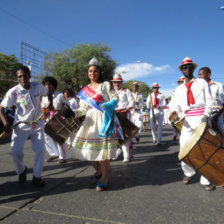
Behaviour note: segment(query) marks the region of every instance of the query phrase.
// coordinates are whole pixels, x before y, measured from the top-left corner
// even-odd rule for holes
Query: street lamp
[[[221,6],[220,9],[223,10],[224,10],[224,6]]]

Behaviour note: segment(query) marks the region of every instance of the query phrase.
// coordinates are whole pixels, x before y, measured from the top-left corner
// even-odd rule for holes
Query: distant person
[[[213,105],[212,109],[214,113],[213,122],[214,122],[213,125],[217,127],[213,127],[216,128],[217,128],[223,133],[224,130],[223,125],[223,118],[224,100],[224,91],[223,84],[215,81],[211,80],[211,69],[207,67],[203,67],[199,69],[198,76],[206,81],[209,85],[209,86],[213,100]]]
[[[19,176],[19,183],[24,183],[28,177],[26,175],[27,171],[27,167],[24,165],[23,160],[24,153],[23,152],[24,144],[30,135],[32,144],[32,148],[35,153],[34,160],[33,174],[33,178],[32,182],[34,186],[43,187],[45,184],[44,180],[41,179],[41,172],[43,167],[44,151],[44,122],[41,118],[42,113],[40,105],[40,97],[48,95],[48,89],[39,83],[30,82],[31,77],[29,68],[23,66],[18,69],[16,73],[17,79],[19,84],[10,89],[6,94],[6,96],[1,103],[0,110],[0,116],[3,122],[6,132],[9,133],[11,128],[8,122],[4,113],[4,108],[9,108],[15,105],[16,109],[14,123],[18,125],[13,129],[11,147],[11,153],[14,163],[16,167],[16,171]],[[49,93],[49,107],[52,108],[52,100]]]
[[[158,83],[154,83],[152,86],[152,89],[153,91],[150,98],[150,96],[148,96],[147,101],[147,107],[150,108],[150,123],[152,134],[153,139],[153,143],[157,145],[157,146],[161,146],[162,132],[163,121],[164,115],[164,108],[166,105],[165,97],[161,92],[160,94],[159,89],[160,87]],[[158,130],[157,128],[158,125]]]
[[[184,83],[185,78],[183,77],[185,76],[182,76],[177,80],[178,86]],[[173,126],[174,131],[173,140],[175,141],[177,138],[179,134],[176,128],[174,127]],[[178,116],[181,120],[184,116],[184,113],[182,113],[181,109],[178,113]],[[173,97],[171,97],[171,100],[169,104],[169,108],[173,106],[170,105],[172,105],[172,101]],[[169,110],[169,115],[170,113],[170,108]]]
[[[79,106],[75,98],[72,90],[68,88],[67,88],[65,89],[64,89],[63,93],[67,103],[73,111],[77,109],[78,109]],[[67,139],[66,144],[67,142],[67,149],[70,149],[72,147],[72,143],[74,139],[75,135],[75,134],[71,136]]]
[[[142,119],[142,115],[141,117],[142,111],[142,109],[144,105],[143,99],[143,95],[140,93],[139,92],[139,84],[136,82],[135,81],[132,85],[132,95],[134,99],[135,103],[135,105],[133,109],[131,111],[132,118],[132,122],[139,128],[139,132],[135,135],[136,141],[139,142],[143,124]]]

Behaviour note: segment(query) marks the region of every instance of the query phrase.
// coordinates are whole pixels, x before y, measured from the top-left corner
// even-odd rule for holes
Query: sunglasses
[[[121,84],[123,82],[117,81],[113,81],[113,83]]]
[[[181,70],[185,70],[189,68],[190,69],[194,69],[194,66],[192,64],[189,64],[181,66]]]

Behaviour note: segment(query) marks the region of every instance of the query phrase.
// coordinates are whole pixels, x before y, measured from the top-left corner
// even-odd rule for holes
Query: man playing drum
[[[181,111],[185,114],[185,118],[180,137],[180,150],[182,150],[183,146],[188,140],[191,135],[200,124],[201,122],[206,121],[211,111],[212,103],[212,97],[209,88],[208,84],[205,80],[201,79],[195,79],[193,75],[194,70],[197,66],[197,64],[193,62],[189,57],[186,57],[178,67],[185,77],[185,81],[183,85],[181,85],[176,88],[174,96],[172,100],[172,106],[171,111],[176,111],[178,115],[179,111]],[[196,172],[193,168],[182,161],[181,163],[182,169],[184,173],[183,184],[189,184]],[[205,190],[210,191],[216,189],[205,177],[201,176],[200,183],[204,186]]]
[[[132,109],[133,108],[135,104],[134,99],[130,90],[128,89],[123,89],[122,86],[123,80],[120,74],[115,74],[112,80],[111,81],[113,84],[114,89],[117,94],[119,98],[119,101],[115,110],[117,111],[115,112],[120,112],[124,115],[129,119],[131,118],[130,109]],[[121,146],[123,152],[123,156],[124,158],[123,162],[129,162],[130,160],[130,151],[131,141],[128,141],[127,143]],[[113,159],[117,159],[118,157],[121,153],[121,149],[119,147],[116,153],[116,157]]]
[[[54,109],[50,112],[50,118],[58,111],[62,110],[63,103],[66,103],[66,100],[63,94],[63,93],[56,91],[57,85],[57,81],[54,77],[48,76],[47,76],[43,79],[42,83],[49,91],[52,94],[53,98],[53,105]],[[53,140],[50,136],[45,133],[44,132],[45,142],[45,147],[50,156],[46,161],[47,162],[53,161],[59,157],[58,163],[61,164],[66,162],[66,146],[65,144],[61,145]],[[43,96],[41,105],[43,109],[44,108],[48,107],[49,103],[48,97],[44,97]]]
[[[198,73],[199,78],[201,78],[208,82],[211,93],[213,100],[213,106],[212,111],[214,111],[214,121],[213,125],[217,126],[217,127],[222,134],[224,130],[223,127],[223,116],[224,98],[224,91],[223,84],[215,81],[211,80],[211,69],[207,67],[201,67]],[[215,126],[214,128],[216,128]]]
[[[152,134],[153,139],[153,143],[159,146],[161,145],[162,131],[163,122],[164,114],[164,108],[166,105],[165,96],[161,93],[159,91],[160,85],[159,87],[158,83],[154,83],[152,86],[153,92],[151,97],[150,98],[150,94],[147,99],[147,107],[150,108],[150,123]],[[158,133],[156,133],[156,127],[158,124]],[[152,112],[154,109],[154,118]],[[152,99],[152,103],[151,101]]]
[[[24,144],[28,137],[31,137],[33,151],[35,152],[32,184],[42,188],[45,184],[44,180],[41,179],[41,172],[43,167],[44,151],[44,120],[42,120],[42,114],[40,104],[40,96],[48,96],[48,89],[39,83],[30,82],[31,77],[30,75],[30,71],[28,67],[22,66],[24,67],[19,68],[16,73],[19,84],[8,90],[4,99],[1,103],[0,110],[0,116],[3,122],[6,132],[10,132],[11,128],[6,117],[4,113],[4,108],[9,108],[14,105],[16,109],[13,130],[11,142],[11,153],[14,163],[16,167],[16,171],[19,176],[18,181],[23,184],[26,180],[27,167],[24,165],[23,160],[24,155],[23,150]],[[52,99],[49,93],[49,107],[52,107]]]
[[[142,109],[144,105],[143,99],[143,95],[138,92],[139,88],[139,86],[137,82],[134,82],[132,85],[132,91],[133,89],[132,95],[134,99],[135,102],[135,106],[134,107],[131,111],[132,118],[132,122],[139,128],[139,132],[137,133],[135,137],[136,137],[136,141],[139,142],[139,137],[142,130],[143,123],[141,113],[142,115]]]

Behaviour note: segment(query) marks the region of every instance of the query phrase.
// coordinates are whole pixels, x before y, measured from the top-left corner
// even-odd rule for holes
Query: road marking
[[[68,214],[55,212],[45,211],[35,209],[31,208],[33,209],[24,208],[20,209],[12,207],[5,206],[1,206],[0,204],[0,208],[9,209],[17,211],[26,211],[38,213],[47,214],[57,216],[55,215],[60,216],[62,216],[71,218],[75,218],[83,220],[87,220],[92,221],[105,223],[120,224],[126,224],[128,223],[114,221],[110,220],[106,220],[102,219],[93,218],[81,216],[72,215]]]

